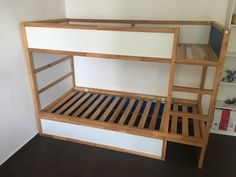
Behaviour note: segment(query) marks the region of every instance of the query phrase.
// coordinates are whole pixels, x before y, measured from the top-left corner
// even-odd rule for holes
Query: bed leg
[[[206,146],[204,146],[200,148],[200,151],[198,159],[198,168],[201,169],[203,168],[204,161],[206,152]]]
[[[166,154],[167,144],[167,140],[165,139],[164,138],[163,142],[162,155],[161,160],[165,161]]]

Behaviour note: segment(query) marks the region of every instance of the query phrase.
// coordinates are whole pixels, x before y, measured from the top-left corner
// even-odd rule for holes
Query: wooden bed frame
[[[53,20],[32,22],[24,22],[20,25],[26,54],[29,72],[34,98],[35,108],[38,119],[38,128],[41,135],[49,136],[55,138],[98,146],[106,148],[164,160],[168,141],[190,145],[198,147],[200,151],[198,163],[198,167],[202,168],[208,142],[209,134],[213,119],[217,94],[222,75],[225,58],[230,34],[230,30],[212,21],[158,21],[136,20],[119,20],[87,19],[57,19]],[[28,27],[75,29],[104,30],[113,31],[148,32],[172,33],[174,35],[173,42],[172,56],[168,59],[160,57],[148,57],[144,56],[120,55],[108,53],[95,53],[80,51],[56,50],[37,48],[29,48],[26,29]],[[139,61],[165,63],[170,65],[170,73],[168,91],[167,97],[134,93],[122,92],[81,87],[75,86],[74,65],[73,56],[82,56],[121,60]],[[162,155],[159,157],[148,154],[102,145],[56,136],[44,134],[42,131],[41,122],[42,119],[55,121],[121,132],[141,136],[153,138],[162,139],[163,143]],[[208,44],[179,44],[179,38],[180,28],[150,27],[135,27],[139,24],[156,25],[207,25],[211,27],[211,30]],[[202,67],[201,81],[198,88],[178,86],[174,85],[175,68],[177,64],[198,65]],[[68,60],[71,62],[71,72],[62,77],[50,84],[38,90],[36,78],[36,73],[38,73]],[[72,77],[73,84],[73,88],[60,97],[45,108],[41,109],[39,95],[68,77]],[[38,53],[61,54],[67,56],[42,67],[35,69],[32,58],[34,52]],[[204,89],[207,72],[209,66],[216,67],[215,79],[212,89]],[[182,92],[199,94],[197,100],[180,99],[172,97],[173,92]],[[211,97],[209,110],[207,115],[202,114],[202,99],[203,95],[210,95]],[[122,24],[125,26],[116,26],[111,24]],[[191,53],[191,58],[187,52],[187,47]]]

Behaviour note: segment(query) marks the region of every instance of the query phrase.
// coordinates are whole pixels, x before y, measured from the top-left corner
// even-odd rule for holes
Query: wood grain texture
[[[60,59],[59,59],[56,61],[50,63],[46,65],[39,68],[35,69],[35,73],[37,73],[52,67],[63,62],[69,60],[67,59],[71,59],[71,56],[67,56],[65,57],[64,57]]]
[[[189,20],[134,20],[116,19],[90,19],[72,18],[65,18],[63,19],[56,19],[40,21],[31,21],[30,23],[40,22],[43,23],[49,23],[68,22],[80,22],[97,23],[101,23],[99,24],[106,23],[116,23],[129,24],[133,26],[136,24],[167,24],[186,25],[213,25],[211,24],[215,21],[201,21],[197,20],[193,21]],[[24,23],[29,23],[27,22],[26,22]]]
[[[134,61],[150,62],[165,63],[170,63],[172,59],[168,58],[150,57],[137,56],[119,55],[111,54],[93,53],[79,52],[73,51],[69,51],[55,50],[30,48],[29,49],[30,52],[41,53],[55,54],[68,55],[79,56],[90,57],[94,57],[98,59],[100,58],[113,59],[121,60]]]
[[[167,143],[168,141],[196,146],[201,148],[198,165],[200,169],[203,165],[203,163],[214,113],[214,109],[217,93],[222,75],[225,58],[230,34],[230,30],[226,29],[222,26],[212,21],[151,21],[139,20],[85,19],[55,19],[53,20],[21,23],[22,33],[29,71],[36,110],[37,117],[58,121],[84,125],[99,128],[130,133],[131,134],[155,138],[160,138],[164,140],[163,152],[161,159],[165,157]],[[41,110],[40,105],[39,94],[65,79],[61,78],[39,90],[38,89],[35,74],[62,62],[67,59],[62,59],[58,61],[34,70],[32,56],[32,52],[58,54],[73,56],[80,56],[123,60],[166,63],[170,65],[170,72],[168,92],[168,96],[165,97],[135,93],[120,92],[89,88],[78,87],[74,87],[75,92],[68,92],[52,103],[43,110]],[[90,53],[67,51],[36,49],[32,49],[28,48],[25,30],[25,26],[30,26],[54,28],[80,29],[122,31],[156,32],[167,33],[174,33],[173,53],[171,59],[134,56],[114,55],[95,53]],[[208,44],[178,44],[179,34],[179,28],[155,28],[137,27],[136,24],[167,24],[190,25],[211,25],[224,33],[223,42],[219,58],[218,58]],[[203,67],[199,88],[194,88],[179,86],[174,86],[174,77],[176,64],[202,65]],[[204,88],[208,66],[212,66],[216,67],[216,73],[213,88],[208,90]],[[198,100],[192,100],[172,98],[173,91],[193,93],[198,93]],[[202,115],[201,107],[202,97],[203,94],[211,95],[210,107],[207,115]],[[164,97],[164,112],[160,124],[160,130],[155,130],[158,118],[158,113],[160,109],[160,102]],[[188,119],[193,119],[193,126],[194,136],[189,136],[189,130]],[[182,117],[182,134],[177,133],[178,116]],[[67,24],[70,22],[90,22],[101,23],[98,25]],[[148,115],[150,110],[152,101],[157,101],[154,109],[152,115]],[[129,26],[116,26],[104,24],[105,23],[118,23],[129,24]],[[74,67],[73,60],[71,60],[71,68],[72,82],[74,82]],[[150,123],[148,128],[143,128],[148,117],[151,116]],[[77,100],[78,96],[73,98],[78,90],[83,93],[83,96]],[[183,105],[183,112],[177,111],[177,105]],[[144,101],[148,101],[142,113],[140,111]],[[129,98],[131,101],[124,111],[123,108]],[[186,108],[192,105],[193,112],[189,113]],[[124,121],[131,115],[128,125],[124,125]],[[170,115],[172,116],[171,121],[171,129],[169,133],[169,129]],[[134,125],[138,117],[140,119],[136,128]],[[133,111],[132,109],[136,100],[139,101]],[[115,106],[121,98],[122,100],[115,109]],[[115,122],[118,116],[122,116],[119,121]],[[108,106],[107,104],[111,101],[112,97],[116,97]],[[51,113],[59,108],[60,112]],[[174,104],[174,110],[171,110],[171,104]],[[111,115],[109,120],[105,121],[109,114]],[[95,101],[93,100],[98,96],[100,97]],[[75,117],[81,114],[81,117]],[[39,121],[39,130],[41,131]],[[74,114],[74,117],[69,115]],[[90,118],[87,117],[92,114]]]

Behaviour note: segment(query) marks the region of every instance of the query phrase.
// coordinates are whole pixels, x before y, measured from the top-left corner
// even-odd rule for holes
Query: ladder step
[[[214,92],[212,91],[214,90],[206,89],[197,88],[189,87],[175,86],[173,86],[173,91],[184,92],[194,93],[201,94],[205,94],[210,95]]]
[[[170,115],[180,117],[186,117],[198,120],[202,120],[206,121],[208,120],[208,116],[206,115],[199,114],[195,113],[182,112],[176,111],[172,111],[171,110]]]

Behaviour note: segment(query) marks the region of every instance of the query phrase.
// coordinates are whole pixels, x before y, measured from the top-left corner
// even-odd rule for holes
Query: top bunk
[[[224,45],[228,43],[230,30],[219,24],[213,21],[154,21],[140,20],[86,19],[56,19],[54,20],[28,22],[23,22],[22,27],[25,38],[24,40],[27,45],[30,52],[46,53],[93,57],[100,58],[124,60],[169,63],[173,62],[183,64],[217,66],[225,56],[226,53]],[[201,40],[192,40],[193,36],[200,35]]]

